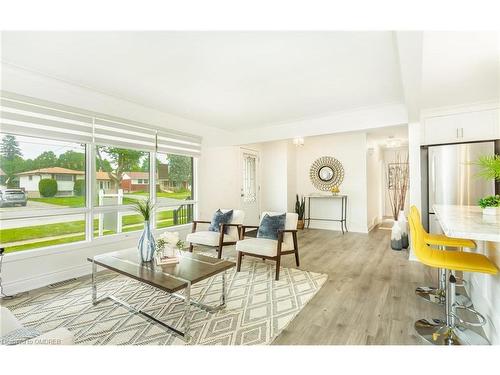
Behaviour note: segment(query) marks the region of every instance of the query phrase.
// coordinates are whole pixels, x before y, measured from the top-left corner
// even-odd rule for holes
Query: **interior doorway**
[[[240,148],[241,172],[240,208],[245,211],[245,223],[255,225],[259,225],[260,213],[260,202],[259,161],[260,159],[258,151],[249,149]]]

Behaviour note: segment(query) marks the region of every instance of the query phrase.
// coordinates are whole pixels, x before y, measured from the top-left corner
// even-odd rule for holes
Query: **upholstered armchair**
[[[299,257],[297,237],[297,227],[298,215],[295,213],[286,213],[285,229],[278,230],[277,240],[265,238],[245,238],[246,229],[258,229],[260,226],[241,226],[241,239],[236,244],[236,249],[238,253],[237,268],[238,273],[241,269],[242,258],[246,255],[276,261],[276,280],[279,280],[281,257],[282,255],[295,254],[296,265],[299,266]],[[283,213],[273,212],[263,212],[261,216],[261,223],[266,214],[270,216],[275,216]]]
[[[59,327],[34,338],[26,341],[22,344],[31,344],[54,345],[69,345],[74,344],[74,335],[70,331],[63,327]],[[14,315],[10,310],[0,305],[0,337],[3,337],[16,330],[23,328],[22,324]]]
[[[235,245],[240,238],[240,228],[243,222],[245,214],[243,210],[233,210],[233,214],[231,222],[227,224],[220,224],[218,232],[206,230],[199,230],[198,225],[201,224],[211,224],[211,221],[193,220],[192,225],[192,233],[188,234],[185,240],[190,243],[189,250],[191,253],[195,245],[202,245],[216,248],[218,253],[218,259],[222,258],[222,251],[224,246]],[[220,209],[223,213],[228,212],[228,209]],[[226,229],[228,229],[226,234]]]

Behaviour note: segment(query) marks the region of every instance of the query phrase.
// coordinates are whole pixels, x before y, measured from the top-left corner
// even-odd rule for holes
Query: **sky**
[[[84,152],[83,148],[80,144],[76,143],[72,143],[61,141],[51,140],[31,137],[17,136],[16,137],[24,159],[34,159],[41,154],[46,151],[52,151],[58,156],[63,153],[69,150],[72,150],[76,152]]]

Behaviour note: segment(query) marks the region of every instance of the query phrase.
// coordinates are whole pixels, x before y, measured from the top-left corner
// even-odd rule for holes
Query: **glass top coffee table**
[[[143,263],[140,259],[137,249],[128,249],[99,255],[88,259],[92,264],[92,303],[95,305],[105,300],[111,300],[126,308],[134,314],[138,314],[176,333],[188,341],[190,324],[190,306],[193,305],[209,312],[215,312],[225,307],[226,291],[226,271],[235,266],[233,262],[196,254],[180,250],[180,259],[178,264],[157,265],[153,262]],[[101,299],[97,299],[97,266],[100,266],[154,287],[183,300],[185,304],[184,319],[184,330],[180,331],[180,327],[173,327],[113,296],[107,296]],[[222,290],[219,306],[210,306],[191,300],[191,285],[220,274],[222,278]],[[178,294],[179,290],[184,290],[184,295]]]

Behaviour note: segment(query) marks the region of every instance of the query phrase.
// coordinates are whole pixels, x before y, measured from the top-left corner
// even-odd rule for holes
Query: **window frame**
[[[133,212],[133,205],[94,206],[92,198],[97,194],[96,173],[96,144],[92,139],[92,142],[84,143],[85,161],[85,182],[86,192],[85,207],[52,209],[44,209],[3,211],[0,216],[0,220],[27,219],[69,215],[76,214],[83,214],[85,219],[85,240],[24,250],[5,254],[10,259],[24,259],[44,255],[62,253],[68,250],[88,248],[94,242],[97,246],[118,240],[139,237],[141,230],[117,233],[100,237],[94,235],[93,221],[96,214],[108,212]],[[155,205],[157,201],[156,190],[157,179],[156,174],[156,151],[144,151],[149,153],[150,162],[149,179],[150,199]],[[190,156],[191,160],[193,180],[192,187],[194,199],[183,201],[183,204],[192,204],[194,219],[198,215],[197,186],[195,182],[197,178],[197,156]],[[150,222],[153,230],[157,230],[156,215],[157,209],[155,209]],[[191,223],[167,227],[179,229],[190,227]],[[158,204],[158,208],[175,207],[179,204],[163,204]],[[163,231],[168,228],[161,228]],[[6,132],[1,134],[11,134]]]

